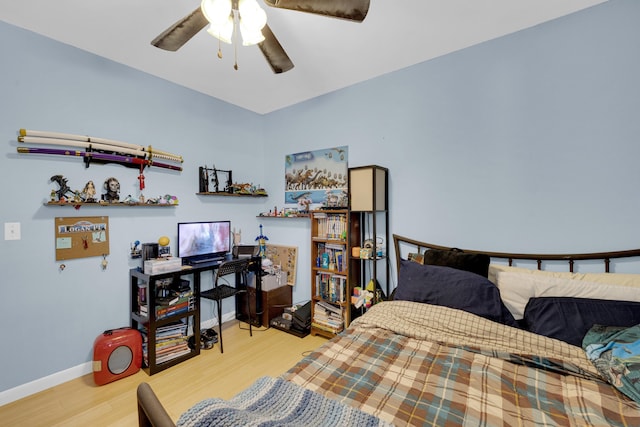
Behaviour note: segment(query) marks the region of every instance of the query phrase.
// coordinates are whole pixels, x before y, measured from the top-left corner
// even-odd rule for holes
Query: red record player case
[[[122,329],[107,330],[96,338],[94,342],[93,370],[94,378],[94,382],[98,385],[103,385],[133,374],[139,371],[142,365],[142,338],[140,332],[131,328],[120,328]]]

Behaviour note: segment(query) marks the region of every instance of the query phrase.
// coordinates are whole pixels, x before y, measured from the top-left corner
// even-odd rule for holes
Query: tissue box
[[[178,271],[182,269],[182,258],[168,258],[152,259],[144,261],[144,274],[152,275],[175,271]]]

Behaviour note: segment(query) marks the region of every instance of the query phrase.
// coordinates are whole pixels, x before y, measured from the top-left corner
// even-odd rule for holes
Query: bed
[[[378,303],[352,322],[348,329],[296,364],[279,378],[261,378],[231,400],[210,399],[197,403],[177,420],[179,426],[226,425],[326,425],[530,426],[640,426],[640,275],[612,272],[614,263],[640,256],[640,250],[583,254],[514,254],[455,249],[393,235],[398,275],[393,300]],[[140,426],[174,425],[147,384],[142,383],[137,391]],[[601,272],[584,272],[575,266],[585,263],[590,269],[597,260],[602,263]],[[543,271],[546,265],[556,268],[562,262],[566,271]]]

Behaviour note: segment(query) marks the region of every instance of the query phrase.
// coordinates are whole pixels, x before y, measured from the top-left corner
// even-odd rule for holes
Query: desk
[[[200,308],[201,274],[206,271],[215,272],[222,262],[212,262],[188,266],[184,266],[181,270],[151,275],[145,274],[138,268],[130,270],[130,297],[131,308],[130,313],[131,327],[141,332],[146,341],[143,351],[143,368],[148,374],[152,375],[200,354],[200,337],[201,321]],[[169,304],[157,296],[158,288],[177,290],[179,284],[183,284],[185,288],[179,301],[174,304]],[[178,339],[174,348],[162,348],[163,330],[175,326],[174,333]],[[261,259],[258,257],[250,259],[249,270],[261,272]],[[196,345],[191,349],[187,344],[188,337],[193,335]],[[257,285],[261,287],[260,276],[256,274]],[[261,301],[256,300],[256,304],[261,308]]]

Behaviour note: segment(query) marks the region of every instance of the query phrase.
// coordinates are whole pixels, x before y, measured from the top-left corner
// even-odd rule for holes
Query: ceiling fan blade
[[[274,73],[279,74],[291,70],[294,66],[294,65],[267,24],[262,29],[262,33],[265,38],[266,39],[258,44],[258,45]]]
[[[263,0],[267,5],[272,7],[292,10],[316,14],[359,22],[364,20],[368,12],[370,0],[338,0],[334,1],[320,0]]]
[[[151,43],[152,45],[165,50],[172,51],[176,51],[181,47],[207,25],[208,22],[199,6],[193,12],[176,23],[156,37]]]

